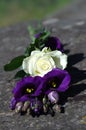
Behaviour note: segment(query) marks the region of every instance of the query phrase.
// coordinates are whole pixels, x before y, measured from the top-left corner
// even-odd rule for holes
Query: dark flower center
[[[27,88],[26,91],[28,93],[33,93],[34,91],[34,89],[32,88]]]
[[[54,82],[52,82],[52,87],[55,88],[57,87],[57,84]]]
[[[26,94],[30,94],[34,93],[35,89],[35,86],[32,84],[28,85],[26,85],[24,89],[24,93]]]
[[[60,82],[56,76],[55,78],[54,78],[50,80],[49,81],[47,86],[52,89],[53,88],[58,88],[60,84]]]

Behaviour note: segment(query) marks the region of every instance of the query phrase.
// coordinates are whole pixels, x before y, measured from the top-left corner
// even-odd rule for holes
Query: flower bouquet
[[[69,74],[65,69],[67,66],[67,56],[68,55],[64,54],[64,50],[60,41],[57,37],[51,36],[50,32],[49,32],[44,29],[39,32],[35,33],[37,32],[32,33],[32,30],[30,29],[31,31],[30,35],[31,33],[32,40],[31,44],[27,47],[25,52],[24,55],[19,56],[15,58],[9,63],[4,66],[5,71],[10,71],[20,68],[20,70],[16,73],[15,78],[20,78],[18,82],[16,84],[12,91],[13,95],[13,97],[11,100],[10,107],[13,111],[14,110],[19,113],[26,112],[24,113],[28,112],[33,115],[39,115],[44,113],[45,114],[49,113],[53,114],[54,112],[54,106],[57,106],[58,109],[59,95],[60,92],[64,92],[68,89],[70,82],[71,79]]]

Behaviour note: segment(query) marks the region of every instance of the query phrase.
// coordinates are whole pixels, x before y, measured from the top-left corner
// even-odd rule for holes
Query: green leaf
[[[46,31],[45,31],[41,33],[40,37],[39,37],[35,39],[35,44],[34,42],[35,47],[41,49],[39,50],[43,49],[44,46],[45,48],[45,44],[47,40],[47,39],[50,35],[50,32]]]
[[[23,70],[19,70],[21,71],[18,71],[14,77],[15,78],[23,78],[26,74]]]
[[[28,30],[30,35],[30,37],[33,43],[35,40],[35,36],[34,38],[35,32],[36,31],[32,28],[34,27],[28,26]]]
[[[4,68],[5,71],[11,71],[16,69],[20,67],[22,63],[22,62],[25,57],[26,56],[23,55],[19,56],[11,60],[11,62],[5,65]]]
[[[50,36],[50,32],[49,31],[45,31],[45,33],[44,31],[41,37],[42,40],[44,40]]]
[[[34,49],[35,51],[35,45],[34,44],[30,44],[30,46],[26,48],[25,52],[25,56],[30,56],[31,53]]]
[[[41,27],[40,25],[37,30],[36,30],[30,26],[28,28],[31,38],[32,38],[32,42],[29,46],[29,47],[26,48],[25,52],[25,56],[29,56],[33,50],[37,49],[37,48],[41,50],[45,47],[45,42],[46,44],[47,39],[50,35],[50,32],[46,30],[46,29]],[[40,34],[40,36],[36,38],[35,35],[36,34]]]

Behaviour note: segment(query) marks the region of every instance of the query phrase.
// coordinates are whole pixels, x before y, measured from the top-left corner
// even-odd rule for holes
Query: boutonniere
[[[65,92],[69,87],[70,81],[71,79],[69,74],[66,70],[67,64],[67,56],[64,52],[63,46],[62,45],[60,41],[57,37],[51,36],[51,34],[50,32],[43,29],[42,30],[38,32],[32,31],[31,27],[30,29],[30,32],[32,40],[31,44],[27,47],[25,53],[22,55],[15,58],[11,60],[11,62],[5,65],[4,68],[5,71],[10,71],[20,68],[20,69],[16,74],[14,77],[19,79],[12,91],[13,95],[13,98],[11,99],[10,108],[16,112],[20,113],[25,112],[25,113],[28,112],[33,115],[47,114],[49,113],[54,114],[54,106],[57,106],[57,108],[59,108],[58,105],[59,99],[59,93],[61,92]]]

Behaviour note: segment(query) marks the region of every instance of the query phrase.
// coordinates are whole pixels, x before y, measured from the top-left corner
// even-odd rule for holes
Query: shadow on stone
[[[67,97],[74,97],[75,96],[86,89],[86,84],[82,83],[83,84],[72,85],[68,90],[66,93],[67,95]]]
[[[86,71],[84,70],[79,70],[79,69],[75,67],[70,67],[72,68],[68,68],[68,72],[70,73],[71,77],[71,85],[75,84],[76,83],[80,82],[85,79],[86,79]]]
[[[81,81],[86,79],[86,71],[82,70],[80,70],[77,68],[72,66],[79,62],[83,60],[85,58],[84,55],[85,54],[80,53],[78,54],[70,55],[68,60],[69,60],[68,64],[69,62],[68,68],[69,69],[67,69],[71,76],[71,84],[69,88],[66,92],[62,93],[60,93],[60,99],[59,104],[63,105],[67,102],[69,97],[74,97],[72,100],[76,100],[76,98],[74,96],[78,95],[80,93],[86,89],[86,84],[81,82]],[[79,98],[77,98],[77,101],[81,100],[85,100],[86,98],[83,94],[82,96],[79,96]]]
[[[67,69],[71,76],[71,80],[72,78],[71,83],[73,85],[75,83],[81,82],[82,80],[86,79],[86,71],[84,70],[80,70],[77,68],[72,65],[74,65],[81,61],[85,59],[84,54],[83,53],[79,53],[79,54],[70,55],[68,58],[68,64],[69,62],[68,67],[68,69]]]
[[[77,53],[79,54],[69,55],[68,59],[68,63],[69,63],[68,67],[70,67],[83,60],[84,58],[85,60],[84,54],[82,53]]]
[[[59,104],[64,105],[67,102],[69,97],[73,97],[80,93],[86,89],[86,84],[83,83],[83,84],[72,85],[66,92],[63,93],[60,93],[60,101],[59,101]],[[74,98],[74,99],[72,99],[72,100],[81,101],[81,100],[86,100],[86,96],[83,95],[78,96],[79,98]],[[71,99],[70,99],[71,100]]]

